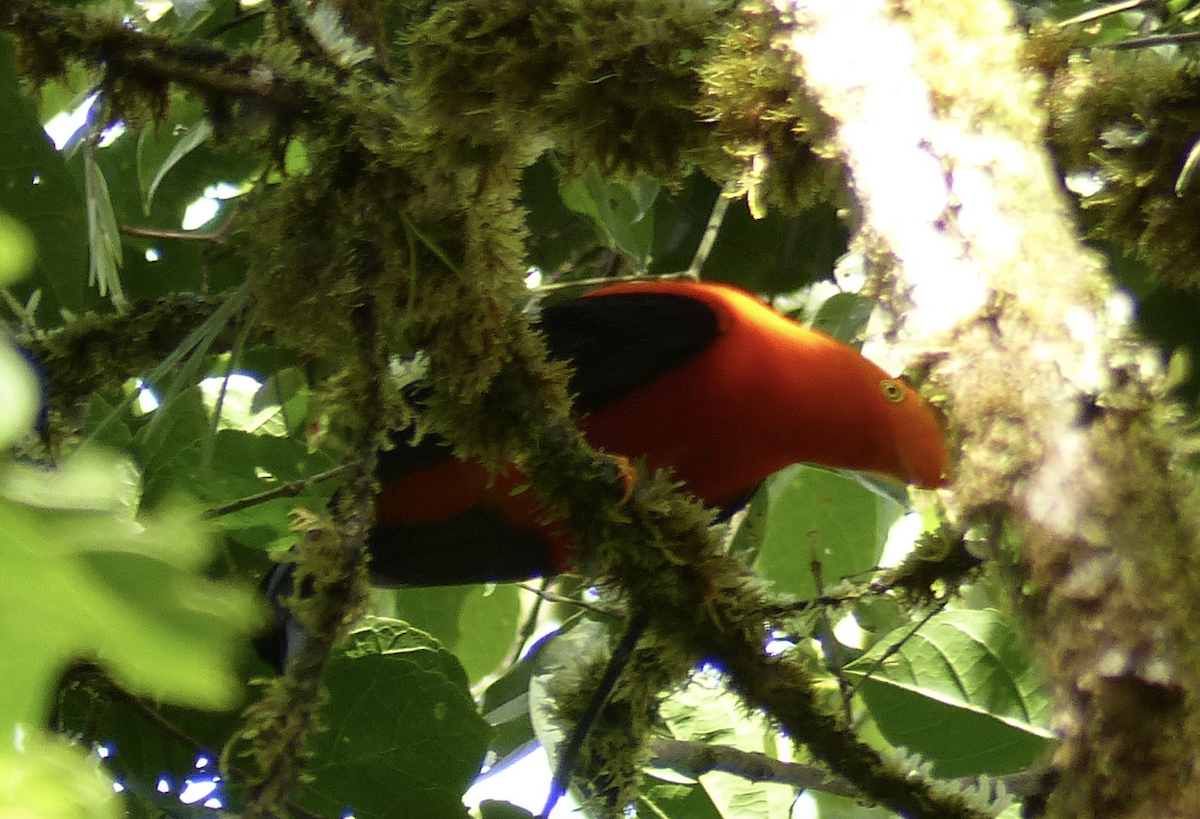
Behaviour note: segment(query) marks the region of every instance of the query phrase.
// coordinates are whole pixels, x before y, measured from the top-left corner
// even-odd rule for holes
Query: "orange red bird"
[[[796,461],[875,473],[924,487],[940,486],[947,468],[947,455],[939,417],[906,382],[892,377],[849,346],[783,316],[749,294],[727,285],[677,279],[607,285],[580,298],[546,307],[537,321],[552,356],[573,363],[572,387],[580,427],[591,445],[630,459],[644,459],[650,469],[672,467],[676,479],[705,503],[728,509],[744,502],[757,485],[771,473]],[[449,448],[427,440],[415,449],[402,442],[381,456],[375,527],[370,540],[372,577],[382,585],[416,586],[523,579],[571,569],[573,541],[563,528],[548,522],[533,492],[513,492],[527,480],[515,466],[493,477],[479,463],[452,459]]]

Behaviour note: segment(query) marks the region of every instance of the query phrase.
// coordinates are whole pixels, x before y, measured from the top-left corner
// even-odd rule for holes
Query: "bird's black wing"
[[[650,292],[591,296],[545,306],[535,323],[543,335],[551,358],[567,361],[574,365],[569,387],[575,396],[574,410],[582,415],[600,410],[684,364],[715,341],[719,334],[718,318],[707,304],[685,296]],[[452,458],[451,449],[441,437],[427,434],[414,446],[412,429],[396,432],[393,448],[380,453],[378,476],[381,480],[412,474]],[[424,387],[417,383],[410,392],[408,398],[419,406]]]
[[[575,411],[584,414],[594,412],[651,383],[666,373],[678,368],[712,344],[720,333],[717,316],[706,303],[685,296],[652,292],[642,293],[624,293],[581,298],[545,307],[537,323],[544,335],[550,356],[573,363],[574,372],[569,385],[576,396]]]

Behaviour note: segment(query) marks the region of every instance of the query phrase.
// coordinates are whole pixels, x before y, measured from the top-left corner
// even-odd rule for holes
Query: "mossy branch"
[[[702,741],[658,738],[650,743],[654,766],[669,768],[696,778],[714,771],[732,774],[748,781],[785,784],[800,790],[812,790],[853,798],[863,798],[862,794],[851,781],[831,776],[824,767],[782,761],[765,753],[747,751],[731,746]],[[959,787],[985,789],[996,795],[1002,792],[1015,796],[1030,796],[1038,791],[1045,769],[1035,767],[997,778],[961,777],[954,782]]]
[[[188,294],[177,294],[149,303],[135,303],[127,314],[85,315],[70,321],[59,328],[19,339],[44,367],[48,380],[49,399],[56,411],[70,414],[86,396],[95,391],[118,393],[127,379],[146,373],[167,358],[194,331],[213,315],[224,303],[225,295],[207,297]],[[213,342],[217,348],[225,349],[232,345],[237,322],[231,320]]]
[[[1199,157],[1200,103],[1195,62],[1180,55],[1169,57],[1158,52],[1118,53],[1098,51],[1087,60],[1065,60],[1047,65],[1049,80],[1044,102],[1051,115],[1049,137],[1060,167],[1084,180],[1083,205],[1097,215],[1094,235],[1144,260],[1156,278],[1174,287],[1200,289],[1200,240],[1194,227],[1200,217],[1200,186],[1196,181],[1195,165]],[[1031,44],[1030,51],[1041,55],[1059,43],[1051,34],[1043,34]]]
[[[1189,816],[1200,801],[1194,758],[1200,735],[1200,629],[1191,610],[1200,590],[1196,479],[1185,461],[1195,446],[1171,397],[1159,354],[1140,340],[1131,325],[1132,308],[1077,237],[1068,204],[1040,139],[1045,128],[1037,80],[1024,72],[1007,5],[923,0],[904,4],[903,14],[887,3],[794,10],[797,27],[782,42],[800,57],[806,82],[838,127],[835,142],[861,196],[865,225],[856,242],[874,263],[879,290],[897,307],[896,338],[928,357],[935,388],[945,395],[963,452],[953,496],[960,522],[1015,531],[1023,543],[1011,589],[1013,606],[1026,620],[1036,651],[1049,672],[1056,699],[1054,726],[1064,738],[1053,759],[1064,775],[1049,807],[1059,817]],[[848,23],[874,57],[868,69],[849,77],[831,50]]]
[[[217,44],[195,40],[183,41],[134,30],[118,16],[102,15],[88,9],[14,0],[0,2],[0,27],[16,35],[22,45],[21,64],[36,81],[63,74],[68,60],[79,60],[91,66],[105,68],[109,92],[125,89],[141,91],[141,100],[126,96],[122,100],[133,107],[116,106],[115,116],[126,116],[138,110],[162,111],[166,103],[165,96],[169,83],[178,83],[226,106],[240,99],[256,99],[270,104],[278,113],[294,116],[328,107],[313,96],[311,83],[299,83],[270,72],[252,70],[261,67],[259,60],[234,53]]]

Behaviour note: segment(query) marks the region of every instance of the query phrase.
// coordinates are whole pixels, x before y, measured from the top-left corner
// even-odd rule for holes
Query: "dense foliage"
[[[601,0],[239,4],[233,1],[49,3],[0,0],[0,280],[5,298],[0,355],[0,578],[0,725],[14,737],[0,747],[0,813],[34,817],[184,816],[215,810],[178,799],[200,756],[220,760],[220,803],[247,816],[461,817],[472,781],[542,742],[554,757],[587,702],[625,623],[636,613],[651,623],[576,766],[576,796],[598,815],[782,817],[802,808],[822,815],[986,816],[1038,791],[1056,734],[1086,719],[1063,689],[1084,674],[1055,656],[1038,614],[1061,610],[1027,550],[1037,539],[971,475],[997,451],[976,444],[981,414],[935,372],[925,390],[944,410],[967,477],[959,492],[909,491],[800,464],[770,477],[735,521],[720,524],[658,474],[620,510],[610,470],[571,427],[563,368],[546,361],[528,312],[598,279],[683,273],[739,284],[840,338],[911,365],[916,380],[961,351],[899,345],[885,329],[907,306],[889,287],[891,253],[863,225],[863,179],[851,182],[832,107],[805,87],[803,65],[782,44],[796,22],[770,4],[711,0]],[[1184,427],[1197,386],[1186,365],[1199,343],[1200,234],[1194,230],[1200,109],[1190,44],[1197,14],[1188,2],[1093,4],[1023,3],[1013,19],[981,2],[978,19],[1020,25],[1020,64],[1046,120],[1045,141],[1093,245],[1137,305],[1139,328],[1173,358],[1096,364],[1142,375],[1163,428]],[[535,583],[368,592],[361,577],[377,450],[393,431],[415,423],[495,467],[519,460],[548,509],[585,534],[585,575]],[[251,642],[273,615],[255,589],[278,554],[300,542],[300,564],[321,579],[303,615],[322,635],[283,677],[255,656]],[[1141,776],[1131,758],[1060,751],[1054,764],[1101,795],[1112,815],[1139,815],[1119,771]],[[1144,647],[1131,698],[1168,712],[1196,702],[1177,656]],[[922,31],[938,3],[906,2],[937,108],[953,109],[956,78],[937,77],[938,54],[956,40]],[[1008,464],[1022,482],[1048,447],[1023,451],[1027,418],[1013,418]],[[1081,601],[1127,567],[1105,558],[1063,594]],[[1086,388],[1094,415],[1150,412]],[[418,413],[402,388],[425,377],[432,397]],[[1186,600],[1179,571],[1146,596]],[[1165,458],[1160,472],[1187,487],[1195,475]],[[1091,815],[1083,797],[1063,797],[1062,815]],[[526,816],[518,807],[485,802],[483,816]],[[1189,455],[1196,443],[1184,435],[1162,447]],[[1113,721],[1104,731],[1136,737],[1140,728]],[[519,800],[536,813],[540,783]],[[1108,631],[1078,635],[1103,646]]]

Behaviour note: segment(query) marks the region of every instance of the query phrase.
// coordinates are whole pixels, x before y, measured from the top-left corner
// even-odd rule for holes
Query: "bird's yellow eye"
[[[900,382],[892,379],[885,379],[880,382],[880,386],[884,396],[889,401],[893,403],[899,403],[905,399],[906,393]]]

